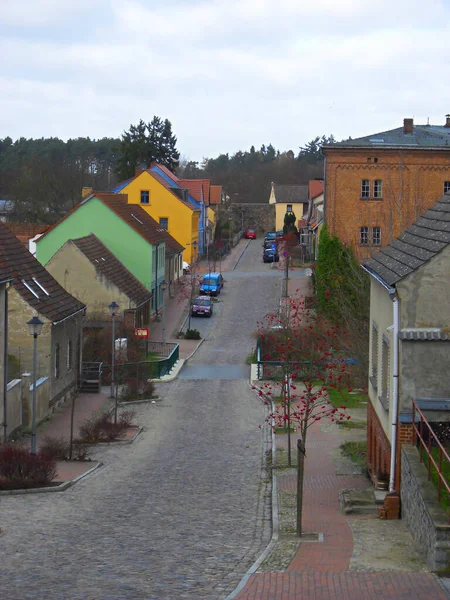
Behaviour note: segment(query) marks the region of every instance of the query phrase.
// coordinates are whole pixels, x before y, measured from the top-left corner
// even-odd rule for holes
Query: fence
[[[438,500],[441,501],[442,489],[443,485],[450,496],[450,487],[443,473],[443,462],[445,461],[450,468],[450,457],[415,401],[412,401],[412,413],[413,435],[414,444],[418,445],[421,464],[425,459],[428,473],[428,480],[431,480],[431,474],[433,467],[437,475],[437,492]],[[437,448],[437,460],[432,452],[432,448]],[[424,459],[424,452],[427,457]]]
[[[159,379],[165,375],[169,374],[175,364],[179,359],[179,345],[174,343],[153,342],[149,342],[148,346],[149,351],[159,355],[161,358],[156,357],[152,360],[131,362],[119,362],[115,364],[114,375],[115,382],[120,385],[132,381],[137,382],[146,381],[149,379]],[[111,371],[111,366],[103,363],[102,372],[102,385],[110,383]]]

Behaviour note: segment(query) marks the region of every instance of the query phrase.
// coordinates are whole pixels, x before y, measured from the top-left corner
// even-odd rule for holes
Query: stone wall
[[[233,231],[238,231],[250,228],[256,229],[258,236],[262,236],[266,231],[275,231],[275,205],[266,203],[257,204],[255,203],[243,203],[241,204],[231,204],[229,209],[228,218],[231,212]]]
[[[432,483],[428,480],[426,467],[420,463],[417,447],[405,445],[402,449],[401,456],[401,466],[402,472],[400,494],[401,492],[402,518],[416,542],[423,551],[427,558],[429,568],[434,571],[441,570],[449,571],[450,561],[450,525],[445,511],[437,499],[437,490]]]

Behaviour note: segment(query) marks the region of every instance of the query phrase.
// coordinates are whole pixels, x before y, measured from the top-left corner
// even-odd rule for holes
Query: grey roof
[[[400,330],[399,335],[399,339],[403,340],[426,341],[450,341],[450,333],[444,331],[439,328],[405,328]]]
[[[329,148],[340,148],[344,147],[355,148],[376,148],[397,147],[420,148],[420,149],[437,147],[450,150],[450,127],[430,125],[413,125],[413,133],[405,134],[403,126],[399,128],[354,139],[351,139],[332,144],[326,144],[322,147],[325,151]]]
[[[450,243],[450,193],[447,193],[398,238],[363,263],[364,267],[370,272],[378,276],[387,284],[391,286],[419,268],[432,258]]]
[[[273,184],[274,191],[275,195],[275,199],[277,203],[308,203],[309,199],[309,185],[283,185]]]

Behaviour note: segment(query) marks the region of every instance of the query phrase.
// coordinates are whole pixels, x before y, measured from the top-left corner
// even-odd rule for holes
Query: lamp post
[[[164,279],[160,284],[160,288],[162,292],[162,342],[165,343],[165,292],[167,287],[167,283]]]
[[[114,373],[115,365],[115,317],[118,313],[119,305],[114,301],[108,306],[112,319],[112,347],[111,370],[111,391],[110,395],[112,399],[115,397]],[[115,412],[115,420],[117,417],[117,405],[116,403]]]
[[[35,316],[27,322],[29,329],[29,333],[34,337],[33,346],[33,381],[32,404],[32,425],[31,448],[31,454],[36,456],[36,385],[37,363],[37,338],[40,334],[44,323],[37,317]]]

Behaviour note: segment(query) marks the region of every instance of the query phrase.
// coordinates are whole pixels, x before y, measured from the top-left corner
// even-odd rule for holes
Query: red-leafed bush
[[[54,458],[50,456],[38,455],[31,455],[26,448],[14,445],[6,444],[0,447],[0,489],[32,488],[50,484],[55,477],[57,472]]]

